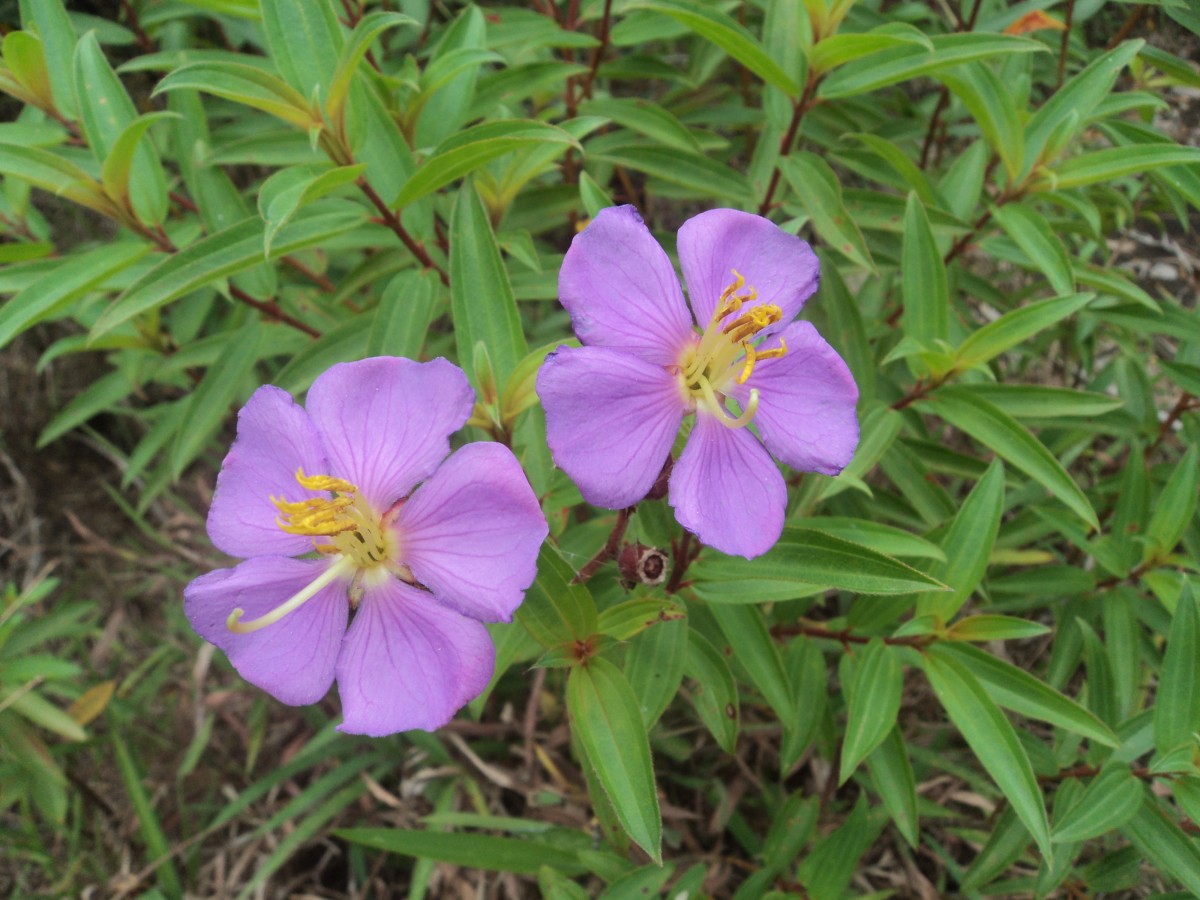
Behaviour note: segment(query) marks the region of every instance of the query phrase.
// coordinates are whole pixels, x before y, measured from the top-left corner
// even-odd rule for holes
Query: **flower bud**
[[[622,582],[628,589],[640,584],[651,586],[661,584],[666,578],[669,562],[669,556],[661,550],[638,543],[625,545],[618,555],[617,563]]]

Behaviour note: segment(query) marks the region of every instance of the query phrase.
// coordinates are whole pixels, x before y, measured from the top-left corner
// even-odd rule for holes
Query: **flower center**
[[[353,560],[358,568],[367,569],[380,565],[393,555],[394,547],[388,531],[383,528],[380,517],[358,493],[357,487],[344,480],[326,475],[307,476],[298,468],[295,478],[301,486],[311,490],[334,492],[334,498],[309,498],[291,503],[282,498],[270,498],[282,515],[276,521],[282,531],[291,534],[330,537],[329,543],[316,546],[317,551],[323,553],[339,553]]]
[[[398,541],[393,531],[385,527],[383,519],[358,492],[358,488],[345,480],[326,475],[307,476],[298,468],[295,478],[301,486],[310,490],[332,492],[334,497],[311,497],[291,502],[282,497],[270,497],[280,514],[276,521],[279,528],[286,533],[329,539],[313,546],[318,553],[337,557],[318,577],[294,595],[264,615],[249,621],[242,622],[243,609],[235,609],[225,622],[229,630],[241,634],[252,633],[278,621],[301,606],[327,586],[341,579],[349,579],[347,598],[353,608],[361,600],[364,581],[373,581],[387,574],[378,568],[385,565],[390,573],[411,583],[413,579],[409,569],[398,561]]]
[[[736,417],[731,415],[725,404],[724,392],[731,382],[745,384],[759,361],[785,356],[787,346],[781,339],[779,348],[758,351],[751,342],[762,330],[782,320],[782,310],[777,305],[763,304],[741,312],[743,305],[753,302],[758,296],[753,286],[747,286],[741,274],[733,270],[734,281],[723,290],[713,314],[699,341],[686,350],[680,366],[683,385],[696,404],[714,415],[721,424],[731,428],[744,427],[752,421],[757,410],[759,391],[753,388],[744,407]]]

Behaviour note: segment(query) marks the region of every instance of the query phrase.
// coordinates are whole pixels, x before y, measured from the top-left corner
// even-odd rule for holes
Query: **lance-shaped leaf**
[[[0,307],[0,349],[17,335],[39,322],[53,317],[118,273],[132,265],[150,252],[150,246],[142,243],[115,242],[87,252],[74,254],[18,292]]]
[[[610,120],[616,124],[647,136],[663,147],[671,147],[686,153],[700,154],[701,149],[696,136],[669,111],[653,101],[638,96],[606,99],[588,100],[581,104],[578,111],[582,115],[599,116]]]
[[[999,787],[1047,859],[1052,857],[1049,825],[1041,791],[1027,755],[1010,723],[968,668],[952,656],[941,652],[934,644],[924,658],[925,672],[944,709],[985,769]]]
[[[271,114],[307,132],[322,125],[321,119],[311,109],[306,98],[280,78],[255,66],[232,62],[201,62],[188,65],[167,75],[155,88],[154,95],[167,91],[181,89],[196,90],[249,106]]]
[[[689,641],[684,667],[684,674],[697,683],[691,694],[691,700],[701,720],[723,750],[731,754],[735,752],[740,719],[737,686],[728,662],[722,654],[696,630],[689,631]]]
[[[1059,190],[1112,180],[1127,175],[1145,172],[1166,166],[1200,164],[1200,148],[1169,144],[1139,144],[1100,150],[1073,157],[1049,170],[1054,190]]]
[[[1122,827],[1121,831],[1148,861],[1183,884],[1193,896],[1200,896],[1200,849],[1193,838],[1183,832],[1179,825],[1169,818],[1150,793],[1146,791],[1141,807],[1131,820]]]
[[[918,599],[915,613],[919,616],[932,614],[943,624],[953,618],[974,591],[983,577],[998,533],[1004,498],[1004,468],[1000,460],[994,460],[984,475],[974,487],[955,516],[941,543],[946,560],[931,567],[930,574],[951,587],[951,591],[924,593]]]
[[[1062,295],[1071,294],[1075,289],[1075,280],[1071,260],[1063,244],[1044,217],[1028,204],[1009,204],[993,208],[993,217],[1039,271],[1044,274],[1055,292]]]
[[[1145,790],[1140,780],[1134,776],[1126,763],[1116,761],[1106,765],[1101,773],[1094,778],[1078,801],[1061,818],[1057,816],[1051,836],[1055,843],[1081,842],[1097,838],[1125,824],[1136,814],[1142,805]]]
[[[272,243],[279,230],[287,224],[301,208],[357,180],[366,167],[364,163],[334,168],[318,167],[317,171],[303,167],[281,169],[265,181],[259,191],[258,202],[259,212],[265,223],[264,236],[264,256],[269,257]]]
[[[904,236],[902,248],[902,272],[903,326],[905,335],[926,346],[935,346],[937,341],[945,341],[949,333],[949,295],[946,269],[941,252],[935,240],[924,206],[915,191],[909,193],[904,216]]]
[[[1145,533],[1148,544],[1146,551],[1147,561],[1156,554],[1165,555],[1173,550],[1197,512],[1197,481],[1200,474],[1200,448],[1193,444],[1179,462],[1158,498]]]
[[[719,47],[765,82],[793,97],[800,96],[801,88],[766,51],[755,37],[733,19],[713,7],[689,0],[637,0],[625,9],[643,8],[666,14],[683,24],[690,30]]]
[[[576,852],[568,848],[537,840],[480,834],[394,828],[346,828],[333,831],[336,836],[352,844],[420,859],[429,859],[475,869],[533,875],[544,865],[569,875],[576,875],[587,871]]]
[[[165,175],[156,152],[151,144],[131,135],[121,144],[121,139],[138,118],[132,101],[100,49],[95,32],[88,32],[79,42],[74,57],[74,70],[79,103],[79,112],[85,134],[97,161],[103,165],[111,159],[114,151],[132,156],[128,163],[117,161],[115,167],[130,166],[133,178],[127,179],[128,205],[140,221],[152,225],[161,224],[167,213],[167,192]]]
[[[976,330],[965,339],[955,352],[956,367],[963,369],[984,363],[1084,308],[1096,295],[1089,293],[1080,293],[1033,302],[1010,312]]]
[[[889,733],[867,760],[872,781],[896,827],[910,847],[917,848],[919,837],[918,808],[914,773],[898,724]]]
[[[1022,169],[1024,150],[1023,135],[1014,97],[991,68],[979,61],[958,68],[938,73],[938,77],[965,105],[986,139],[1002,162],[1010,183],[1014,185]]]
[[[908,23],[894,22],[860,33],[838,33],[825,38],[812,48],[808,56],[809,69],[815,74],[824,74],[838,67],[877,52],[891,48],[905,46],[916,46],[926,50],[932,50],[933,46],[928,36]]]
[[[1075,734],[1081,735],[1108,747],[1118,747],[1118,738],[1105,723],[1084,707],[1056,691],[1047,684],[1029,673],[974,646],[957,642],[944,644],[945,652],[955,655],[979,680],[992,698],[1002,706],[1024,716],[1053,724]]]
[[[818,94],[825,99],[849,97],[972,61],[1016,53],[1045,52],[1045,46],[1030,39],[983,33],[957,33],[932,36],[932,50],[916,45],[894,47],[863,57],[831,74],[824,80]]]
[[[343,35],[335,14],[332,0],[260,0],[263,27],[272,59],[278,71],[304,97],[327,96],[330,84],[343,42]]]
[[[1159,754],[1165,754],[1181,746],[1190,746],[1194,744],[1193,732],[1200,731],[1200,655],[1196,654],[1200,638],[1200,615],[1190,582],[1186,581],[1177,604],[1170,629],[1154,709],[1154,742]]]
[[[711,611],[727,641],[730,653],[736,652],[736,662],[741,666],[783,724],[786,732],[795,730],[798,720],[794,694],[777,646],[768,629],[762,611],[756,607],[728,605],[712,605]]]
[[[813,220],[813,224],[821,238],[831,247],[852,261],[874,272],[875,265],[863,235],[845,206],[841,186],[834,171],[821,157],[809,152],[798,152],[780,161],[780,167],[793,191]]]
[[[537,642],[548,648],[569,642],[584,641],[597,632],[597,617],[596,606],[586,585],[573,583],[575,572],[552,544],[546,542],[541,549],[538,560],[538,575],[533,585],[527,590],[524,601],[516,614],[517,619]]]
[[[627,167],[664,181],[679,185],[704,197],[718,197],[745,204],[750,202],[750,185],[745,176],[736,170],[707,156],[681,154],[676,150],[664,146],[622,145],[599,148],[588,153],[589,160],[611,163]]]
[[[341,122],[353,77],[372,44],[387,29],[404,25],[420,26],[416,20],[404,14],[392,12],[372,12],[361,18],[343,46],[331,78],[325,106],[327,117],[333,123]]]
[[[4,37],[2,45],[3,59],[11,73],[11,77],[29,93],[34,105],[47,109],[55,109],[51,80],[46,62],[43,43],[37,35],[26,31],[13,31]]]
[[[460,363],[472,359],[475,345],[481,341],[487,349],[498,384],[503,384],[528,352],[516,303],[486,210],[474,189],[467,187],[459,192],[451,221],[450,288],[455,337]],[[468,375],[475,377],[473,366],[468,371]]]
[[[104,192],[102,185],[90,176],[85,170],[52,152],[41,148],[20,146],[13,144],[0,144],[0,174],[14,177],[114,219],[119,218],[120,212]]]
[[[168,111],[161,111],[142,115],[130,122],[121,132],[113,143],[103,163],[101,171],[101,182],[106,192],[115,203],[126,208],[131,208],[131,177],[141,142],[150,126],[165,118],[176,118],[178,114]]]
[[[922,401],[921,405],[971,436],[1041,484],[1094,529],[1098,529],[1098,521],[1089,501],[1060,463],[1038,439],[1019,422],[966,386],[941,388],[927,401]]]
[[[903,687],[903,671],[894,650],[879,639],[873,639],[862,652],[857,665],[853,682],[848,687],[848,703],[847,722],[840,763],[840,784],[844,784],[854,772],[860,762],[876,750],[895,726]]]
[[[261,262],[264,223],[257,216],[207,237],[169,257],[136,282],[103,313],[92,329],[93,338],[105,334],[133,317],[158,307],[196,289]],[[275,258],[307,247],[326,242],[333,236],[351,230],[363,222],[366,214],[339,207],[332,210],[314,208],[309,214],[298,217],[277,236],[269,258]]]
[[[573,729],[587,756],[586,764],[592,766],[623,828],[655,861],[661,864],[662,825],[648,739],[637,700],[629,683],[619,669],[602,657],[592,657],[587,663],[573,668],[568,678],[566,697]]]
[[[580,148],[579,144],[573,136],[561,128],[532,120],[506,120],[473,126],[443,141],[417,169],[400,190],[392,205],[401,208],[478,169],[494,159],[524,147],[540,143],[551,143]]]
[[[46,59],[56,61],[47,68],[53,90],[55,107],[69,119],[75,119],[77,107],[74,75],[68,62],[76,51],[77,37],[62,0],[39,0],[23,5],[22,13],[32,18],[32,22],[43,45]]]

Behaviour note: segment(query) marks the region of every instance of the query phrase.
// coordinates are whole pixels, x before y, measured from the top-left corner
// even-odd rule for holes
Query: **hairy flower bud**
[[[617,563],[623,584],[628,588],[641,584],[652,586],[660,584],[665,580],[669,564],[669,556],[661,550],[637,543],[625,546],[619,553]]]

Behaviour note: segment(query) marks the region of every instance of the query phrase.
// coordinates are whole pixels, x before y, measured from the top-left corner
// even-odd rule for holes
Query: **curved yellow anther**
[[[302,467],[297,469],[295,477],[298,483],[303,487],[310,490],[331,491],[346,494],[357,492],[357,487],[345,480],[327,475],[321,475],[305,476]]]
[[[226,623],[228,630],[238,634],[249,634],[275,623],[297,609],[338,578],[350,574],[355,567],[354,562],[345,556],[334,562],[307,586],[263,616],[246,622],[241,621],[245,611],[240,608],[235,608],[228,617]]]
[[[744,384],[751,374],[757,359],[757,353],[754,347],[750,343],[743,342],[742,347],[745,354],[745,362],[742,370],[735,380],[739,384]]]
[[[775,358],[780,358],[786,355],[787,351],[786,343],[781,336],[779,347],[767,350],[757,352],[757,361]]]

